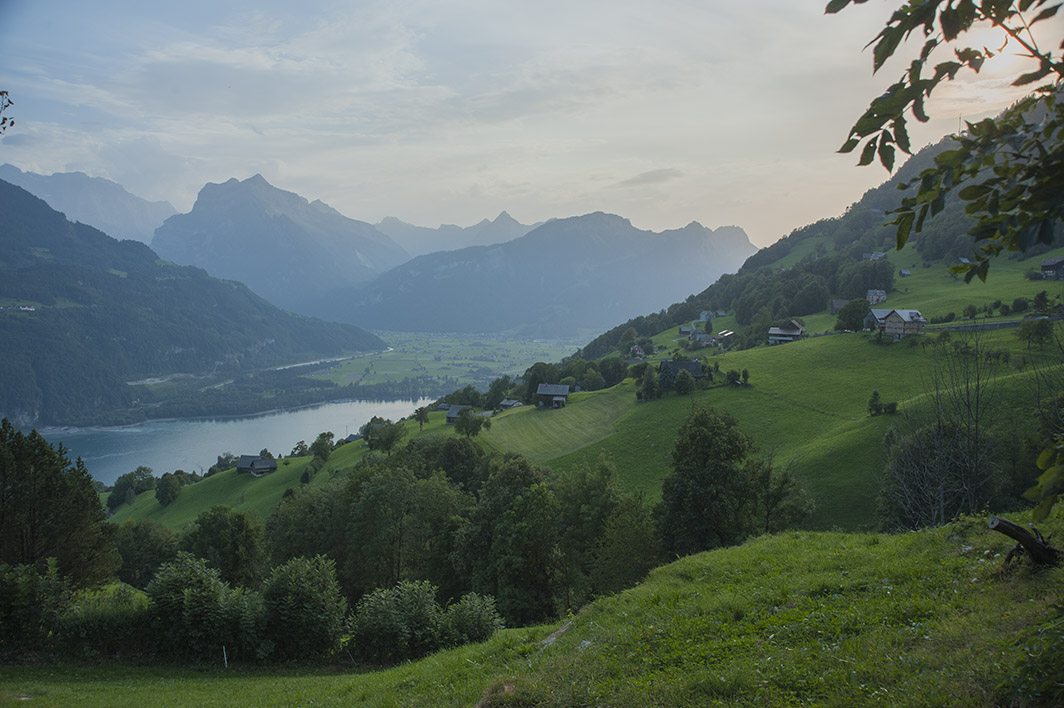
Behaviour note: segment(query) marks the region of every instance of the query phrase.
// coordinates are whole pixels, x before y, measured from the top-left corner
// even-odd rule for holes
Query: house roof
[[[1054,258],[1041,262],[1041,268],[1054,268],[1063,264],[1064,264],[1064,257],[1058,257]]]
[[[554,397],[561,396],[568,396],[570,392],[570,388],[568,385],[558,384],[545,384],[539,384],[537,391],[537,396],[550,396]]]
[[[780,327],[769,327],[769,335],[780,335],[791,336],[804,334],[805,328],[793,319],[788,326]]]
[[[251,464],[251,468],[256,471],[275,470],[277,469],[277,463],[276,459],[268,458],[256,458]]]
[[[889,312],[896,313],[904,322],[915,322],[919,323],[922,322],[926,323],[926,320],[922,316],[920,312],[916,310],[900,309],[894,309]]]
[[[873,309],[875,308],[869,310],[869,312],[866,318],[870,315],[874,317],[877,321],[881,321],[894,310],[890,309]]]
[[[660,363],[659,372],[665,373],[670,371],[674,374],[679,374],[680,371],[685,370],[695,378],[699,378],[703,375],[702,370],[702,365],[700,361],[664,361]]]
[[[509,407],[514,407],[524,405],[521,401],[515,399],[507,398],[501,401],[499,405],[504,408]]]
[[[250,469],[256,460],[261,459],[256,455],[241,455],[236,465],[237,469]]]
[[[469,408],[469,406],[465,405],[452,404],[447,411],[446,419],[458,418],[462,409]]]

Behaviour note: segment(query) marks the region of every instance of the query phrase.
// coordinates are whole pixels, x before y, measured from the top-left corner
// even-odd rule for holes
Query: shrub
[[[161,653],[184,659],[204,659],[221,655],[223,646],[231,658],[262,658],[270,647],[261,647],[259,641],[263,619],[263,602],[258,593],[244,590],[233,590],[222,581],[217,570],[208,567],[202,560],[181,551],[174,561],[163,565],[147,588],[153,624],[160,642]]]
[[[335,562],[320,555],[310,559],[299,557],[275,568],[263,588],[266,633],[279,657],[291,659],[324,655],[336,649],[344,632],[347,604],[336,579]]]
[[[0,564],[0,653],[15,652],[34,652],[48,649],[59,617],[68,604],[70,595],[70,580],[59,576],[55,559],[49,559],[45,571],[40,573],[34,566]]]
[[[1013,674],[1002,687],[1009,698],[1003,704],[1025,706],[1064,706],[1064,604],[1054,605],[1045,621],[1025,631],[1021,639],[1018,664]]]
[[[495,607],[494,597],[470,593],[461,597],[460,601],[447,608],[445,616],[444,643],[451,646],[456,646],[468,643],[485,641],[504,626],[502,620]]]
[[[98,590],[84,591],[78,594],[59,618],[57,632],[60,647],[71,656],[89,658],[102,657],[106,658],[141,657],[158,652],[151,629],[151,618],[147,596],[124,585],[118,585]]]
[[[357,605],[352,628],[355,653],[359,658],[377,663],[391,663],[423,656],[441,647],[443,613],[435,600],[436,588],[427,581],[402,581],[392,588],[377,590],[363,597]]]

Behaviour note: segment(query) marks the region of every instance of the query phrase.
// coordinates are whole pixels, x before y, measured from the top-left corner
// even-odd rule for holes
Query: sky
[[[823,0],[564,0],[412,0],[366,1],[186,0],[170,3],[118,0],[0,0],[0,86],[15,101],[7,113],[17,121],[0,142],[0,161],[43,174],[75,170],[116,181],[141,198],[168,201],[185,213],[204,184],[260,174],[276,186],[329,204],[348,217],[374,223],[390,215],[420,226],[470,225],[505,210],[523,224],[605,210],[629,218],[636,227],[658,231],[697,221],[707,226],[741,225],[756,245],[767,245],[802,225],[839,214],[889,175],[880,167],[857,168],[855,156],[835,153],[870,100],[899,78],[918,44],[914,41],[874,76],[869,44],[899,1],[873,0],[827,16]],[[1022,94],[1008,85],[1020,65],[1009,49],[982,70],[938,89],[928,107],[932,121],[910,126],[914,148],[936,141],[961,123],[995,114]]]

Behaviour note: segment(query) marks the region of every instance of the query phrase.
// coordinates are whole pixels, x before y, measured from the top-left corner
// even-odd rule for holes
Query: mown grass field
[[[150,705],[180,708],[195,706],[636,706],[991,706],[1005,703],[999,686],[1014,671],[1018,632],[1040,619],[1064,589],[1064,568],[1034,573],[1024,563],[1005,570],[1002,560],[1012,541],[986,529],[985,519],[962,519],[942,528],[898,535],[798,532],[762,537],[741,546],[691,556],[655,570],[639,587],[588,605],[568,623],[503,631],[486,643],[443,652],[390,669],[370,672],[351,667],[342,656],[330,669],[222,669],[220,653],[198,668],[46,665],[0,667],[0,705],[115,707]],[[1058,511],[1043,530],[1061,536],[1064,518]]]

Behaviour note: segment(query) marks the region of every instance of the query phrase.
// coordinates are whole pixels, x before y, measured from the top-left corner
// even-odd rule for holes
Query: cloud
[[[644,172],[622,181],[616,183],[612,186],[615,188],[623,188],[642,187],[650,185],[660,184],[683,177],[684,173],[678,169],[670,168],[663,168]]]

